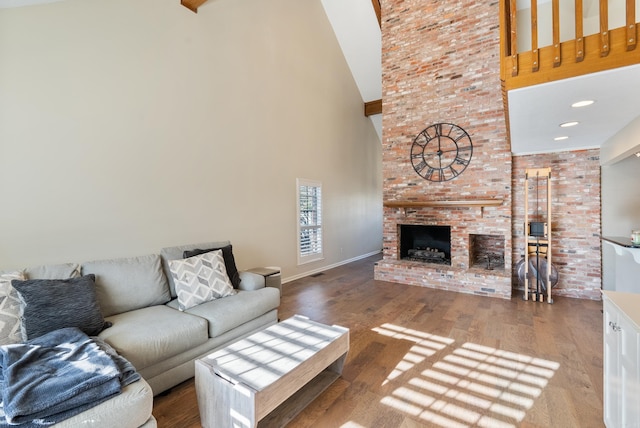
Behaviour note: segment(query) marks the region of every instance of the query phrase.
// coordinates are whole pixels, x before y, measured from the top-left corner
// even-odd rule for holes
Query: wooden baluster
[[[552,9],[553,31],[553,53],[554,58],[553,62],[553,66],[557,67],[561,65],[560,35],[560,29],[559,4],[559,0],[552,0]]]
[[[539,57],[538,42],[537,19],[537,0],[531,0],[531,30],[532,52],[532,71],[535,72],[539,70]]]
[[[512,70],[511,75],[515,78],[518,74],[518,64],[517,41],[517,7],[516,0],[509,0],[510,40],[510,50]]]
[[[575,50],[576,62],[580,62],[584,60],[584,46],[583,23],[583,4],[582,0],[575,0]]]
[[[607,56],[609,54],[610,46],[609,42],[608,21],[608,0],[600,0],[600,53],[601,57]]]
[[[635,49],[637,44],[635,16],[636,15],[635,0],[626,0],[626,35],[627,43],[626,43],[628,51]]]

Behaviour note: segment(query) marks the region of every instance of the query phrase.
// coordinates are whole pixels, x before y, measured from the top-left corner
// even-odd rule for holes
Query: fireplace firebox
[[[414,261],[447,265],[451,265],[451,226],[422,225],[399,225],[400,259]]]

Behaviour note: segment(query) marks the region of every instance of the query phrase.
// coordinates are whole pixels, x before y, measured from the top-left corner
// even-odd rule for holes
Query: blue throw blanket
[[[0,383],[2,390],[0,409],[0,426],[39,427],[56,423],[82,412],[120,393],[123,387],[141,378],[133,366],[102,341],[97,338],[91,338],[77,328],[63,328],[24,343],[0,346]]]

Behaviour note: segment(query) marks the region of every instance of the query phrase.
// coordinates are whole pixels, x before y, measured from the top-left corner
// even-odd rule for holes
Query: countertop
[[[635,325],[636,329],[640,329],[640,294],[636,293],[620,292],[606,290],[602,290],[604,300],[608,300],[620,309]]]
[[[630,237],[626,237],[612,236],[614,237],[606,236],[601,236],[601,239],[605,241],[609,242],[628,248],[640,248],[640,244],[633,244]]]

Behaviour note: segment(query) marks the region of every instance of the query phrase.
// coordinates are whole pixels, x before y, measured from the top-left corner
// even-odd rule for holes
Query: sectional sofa
[[[105,322],[110,325],[97,335],[133,364],[143,379],[125,387],[123,393],[91,409],[60,423],[61,427],[85,426],[92,427],[152,427],[157,425],[151,413],[154,396],[194,376],[194,361],[220,347],[277,322],[281,288],[279,275],[264,276],[250,272],[236,272],[231,245],[228,241],[218,241],[164,248],[157,254],[143,256],[35,267],[16,272],[27,280],[38,279],[94,278],[96,299]],[[214,249],[220,249],[224,256],[224,263],[234,289],[229,295],[185,308],[182,300],[177,298],[179,281],[175,271],[175,262],[182,263],[189,256],[195,257]]]

